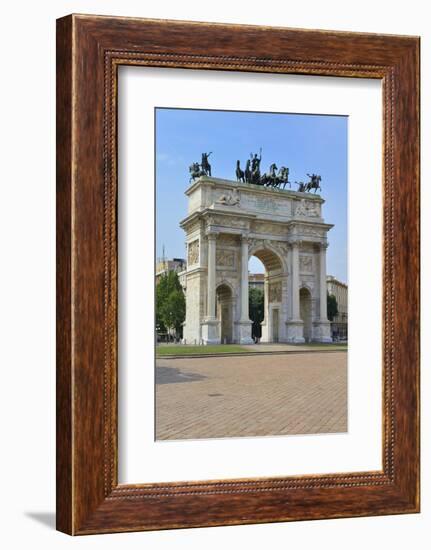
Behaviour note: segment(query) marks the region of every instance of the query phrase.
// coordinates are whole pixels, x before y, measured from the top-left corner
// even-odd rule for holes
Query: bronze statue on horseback
[[[320,192],[322,189],[320,183],[322,180],[321,176],[313,173],[314,174],[310,174],[306,173],[310,180],[307,182],[295,182],[298,186],[297,192],[307,193],[311,192],[313,188],[315,194],[319,188]]]
[[[211,177],[211,166],[208,159],[212,152],[207,153],[202,153],[201,164],[197,162],[193,162],[189,167],[190,177],[190,182],[202,176],[207,176]]]

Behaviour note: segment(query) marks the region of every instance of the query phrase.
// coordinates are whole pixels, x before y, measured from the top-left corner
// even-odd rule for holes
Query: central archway
[[[262,335],[262,323],[264,320],[264,290],[265,268],[262,262],[255,256],[249,257],[248,270],[249,303],[249,317],[252,322],[252,339],[256,342],[260,342]]]
[[[264,343],[276,343],[282,340],[284,336],[284,322],[287,317],[287,295],[286,291],[287,283],[286,284],[287,276],[281,256],[268,245],[252,248],[250,251],[250,258],[255,257],[260,261],[264,271],[261,286],[263,293],[263,319],[260,324],[261,328],[260,333],[260,341]],[[251,286],[249,273],[249,287]]]

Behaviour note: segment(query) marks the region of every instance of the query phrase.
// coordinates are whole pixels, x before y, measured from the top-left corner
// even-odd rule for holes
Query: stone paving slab
[[[347,432],[347,352],[315,353],[292,355],[253,356],[158,359],[156,365],[156,438],[162,440],[305,434]]]

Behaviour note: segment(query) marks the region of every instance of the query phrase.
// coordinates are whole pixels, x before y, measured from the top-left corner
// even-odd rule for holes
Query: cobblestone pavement
[[[158,359],[156,369],[156,439],[188,439],[299,434],[347,432],[347,352],[315,353],[286,355],[221,357],[169,359]]]

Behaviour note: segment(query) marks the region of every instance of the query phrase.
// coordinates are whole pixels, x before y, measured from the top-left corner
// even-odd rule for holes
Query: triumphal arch
[[[309,341],[330,342],[330,325],[327,318],[326,264],[327,234],[333,225],[324,223],[322,212],[323,199],[315,194],[278,189],[206,176],[202,176],[192,182],[186,192],[188,199],[188,215],[180,224],[186,234],[187,257],[186,286],[186,317],[183,334],[187,344],[252,343],[249,313],[249,294],[248,267],[249,259],[253,254],[260,259],[265,267],[264,286],[264,319],[262,323],[262,342],[283,342],[300,343]]]

